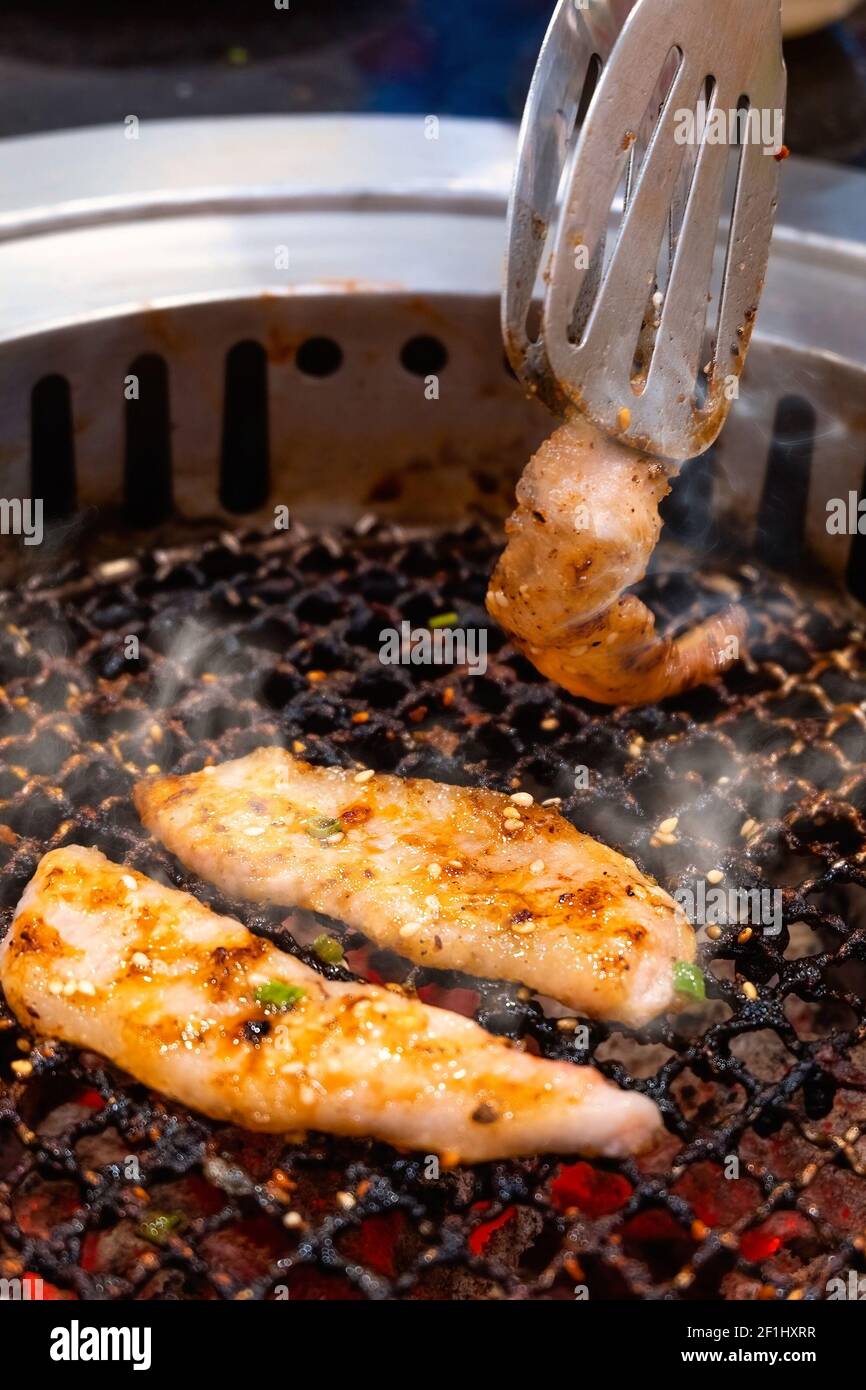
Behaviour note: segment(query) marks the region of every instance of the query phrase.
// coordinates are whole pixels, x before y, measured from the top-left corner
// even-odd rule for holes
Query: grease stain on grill
[[[703,949],[711,1001],[633,1038],[611,1025],[589,1024],[589,1044],[517,988],[417,966],[345,935],[348,970],[414,987],[430,1001],[468,1011],[485,1027],[547,1057],[585,1063],[660,1101],[668,1128],[658,1152],[602,1169],[549,1157],[445,1171],[431,1183],[422,1158],[372,1142],[250,1134],[211,1122],[151,1094],[89,1053],[42,1045],[30,1053],[34,1070],[0,1108],[0,1178],[12,1186],[0,1216],[0,1255],[15,1259],[26,1240],[28,1265],[82,1297],[272,1297],[275,1284],[290,1282],[293,1297],[570,1298],[576,1250],[592,1297],[755,1297],[762,1285],[817,1296],[856,1225],[839,1214],[866,1206],[866,1186],[844,1147],[866,1085],[866,1046],[860,1040],[866,970],[855,956],[866,917],[866,876],[859,858],[866,835],[866,741],[859,708],[866,646],[829,603],[806,607],[781,580],[739,575],[753,612],[758,665],[749,683],[732,675],[709,694],[639,711],[607,711],[556,693],[501,640],[494,674],[476,678],[448,669],[383,671],[375,633],[410,613],[419,624],[438,611],[476,612],[501,538],[477,525],[458,534],[412,539],[383,527],[337,544],[289,536],[192,547],[147,563],[136,581],[107,587],[74,567],[68,595],[21,591],[6,609],[21,636],[0,632],[0,901],[0,931],[44,850],[77,840],[199,897],[317,966],[306,945],[330,925],[311,916],[304,933],[281,913],[227,900],[187,874],[142,831],[129,801],[134,776],[152,765],[183,773],[268,743],[301,744],[311,760],[494,787],[550,788],[573,823],[626,851],[668,888],[721,865],[727,884],[785,888],[782,935],[724,933]],[[117,1165],[118,1143],[138,1160],[153,1209],[182,1212],[192,1260],[175,1267],[167,1250],[123,1246],[132,1187]],[[663,621],[684,621],[716,600],[697,575],[684,584],[659,574],[644,589]],[[141,660],[115,667],[108,659],[130,630],[140,634]],[[807,1229],[786,1236],[791,1191],[810,1205]],[[653,827],[679,814],[678,846],[652,846]],[[723,1252],[693,1224],[736,1230],[740,1244]],[[0,1030],[0,1069],[19,1056],[17,1026]],[[281,1262],[303,1236],[311,1261],[287,1275]],[[719,1180],[730,1153],[749,1177]],[[574,765],[591,766],[591,786],[575,790]],[[684,1266],[694,1276],[687,1293],[676,1281]],[[313,657],[328,680],[308,682]],[[744,979],[760,987],[758,999],[743,996]],[[98,1204],[87,1171],[101,1172]],[[559,725],[538,732],[553,711]],[[431,1268],[431,1248],[447,1257]]]

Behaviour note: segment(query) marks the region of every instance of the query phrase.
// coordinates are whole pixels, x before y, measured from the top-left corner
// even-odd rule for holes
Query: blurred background
[[[257,113],[358,111],[517,118],[554,0],[288,0],[289,9],[277,9],[273,0],[175,0],[163,6],[129,0],[0,0],[0,135],[13,135],[121,120],[130,113],[141,119]],[[786,43],[790,83],[787,141],[794,152],[866,166],[866,4],[850,0],[783,0],[789,29],[800,34]]]

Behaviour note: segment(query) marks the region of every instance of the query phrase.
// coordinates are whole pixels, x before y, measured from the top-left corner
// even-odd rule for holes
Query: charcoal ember
[[[378,1143],[312,1134],[257,1136],[188,1113],[88,1053],[42,1043],[32,1050],[0,997],[0,1259],[20,1258],[64,1296],[107,1299],[571,1299],[583,1283],[593,1298],[820,1298],[839,1267],[859,1267],[854,1242],[866,1223],[865,872],[859,858],[866,835],[866,640],[831,601],[803,601],[789,585],[752,571],[723,580],[744,588],[751,616],[751,658],[715,685],[641,710],[606,710],[552,688],[485,617],[482,598],[502,536],[478,523],[461,532],[409,536],[383,526],[310,537],[246,535],[143,556],[119,583],[77,563],[3,598],[0,650],[0,934],[43,852],[78,840],[192,893],[335,977],[380,977],[465,1014],[541,1056],[594,1063],[621,1086],[638,1088],[659,1102],[668,1128],[653,1152],[618,1164],[548,1156],[461,1169]],[[729,924],[700,940],[710,999],[639,1034],[567,1016],[512,986],[414,966],[323,919],[231,901],[187,872],[142,831],[129,801],[134,778],[153,770],[185,772],[277,742],[321,764],[356,766],[560,798],[563,815],[637,861],[673,892],[709,875],[731,890],[779,890],[779,931]],[[488,670],[381,664],[380,632],[405,620],[420,626],[448,612],[487,633]],[[719,576],[660,570],[642,587],[662,626],[678,628],[719,607]],[[320,966],[310,944],[324,929],[340,936],[347,954],[338,966]]]

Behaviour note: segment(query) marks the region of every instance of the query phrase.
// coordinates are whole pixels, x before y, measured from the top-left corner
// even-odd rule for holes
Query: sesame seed
[[[355,1197],[350,1193],[344,1191],[336,1192],[336,1201],[340,1208],[347,1211],[355,1207],[356,1203]]]
[[[756,1000],[758,996],[758,992],[756,987],[751,981],[745,981],[742,986],[742,994],[748,999],[752,1001]]]
[[[547,799],[541,803],[543,808],[553,808],[561,806],[562,802],[562,797],[553,797]]]
[[[421,928],[422,923],[416,922],[404,924],[399,930],[399,935],[403,938],[408,938],[415,935]]]
[[[357,784],[362,785],[371,780],[375,774],[373,769],[366,769],[359,772],[354,776],[353,781]]]
[[[706,879],[710,884],[715,885],[721,882],[724,876],[722,871],[716,869],[709,871],[706,875]]]
[[[77,989],[77,983],[73,980],[68,980],[63,987],[63,993],[64,997],[68,997],[76,993]]]
[[[121,879],[122,883],[130,890],[135,890],[137,883],[134,877],[125,873]]]
[[[740,835],[743,837],[747,837],[756,829],[757,825],[756,821],[750,818],[744,822],[740,830]]]
[[[436,896],[431,894],[425,898],[425,906],[432,912],[438,912],[440,908],[440,904],[439,900]]]
[[[438,878],[442,872],[441,865],[435,862],[428,865],[428,872],[431,877]]]
[[[532,862],[529,867],[530,874],[535,875],[541,874],[544,870],[545,866],[543,860],[539,859]]]
[[[131,963],[135,966],[141,968],[147,968],[150,964],[150,959],[146,954],[140,951],[136,951],[131,958]]]
[[[707,936],[713,940],[718,940],[722,934],[721,928],[718,925],[714,924],[707,927]]]
[[[659,834],[664,835],[671,835],[677,829],[679,816],[673,816],[665,820],[659,825],[658,830]]]
[[[62,994],[64,986],[62,981],[58,979],[55,979],[49,982],[48,989],[49,993],[55,996]]]
[[[631,421],[631,410],[627,407],[622,407],[618,414],[618,422],[621,430],[627,430]]]
[[[559,1018],[556,1024],[557,1030],[566,1033],[572,1033],[576,1031],[577,1025],[577,1018]]]
[[[533,922],[527,922],[516,925],[512,928],[515,934],[522,935],[526,935],[530,934],[536,930],[536,924]]]
[[[628,747],[628,751],[631,757],[639,757],[642,752],[642,744],[636,741],[632,741]]]
[[[299,1097],[303,1105],[312,1105],[316,1099],[314,1089],[307,1085],[302,1085],[299,1090]]]
[[[31,1062],[26,1060],[16,1060],[11,1063],[11,1068],[14,1073],[21,1077],[27,1077],[33,1072],[33,1066]]]
[[[556,731],[560,726],[559,720],[554,717],[549,717],[542,720],[539,727],[544,731],[549,732]]]
[[[296,1211],[289,1211],[283,1215],[283,1225],[289,1229],[295,1229],[303,1226],[304,1222],[300,1213]]]
[[[533,804],[534,799],[532,795],[524,791],[519,791],[514,793],[510,796],[510,800],[516,805],[521,806],[529,806]]]
[[[88,980],[82,980],[78,985],[78,991],[79,993],[89,997],[94,997],[96,994],[96,989],[92,982]]]
[[[324,843],[331,844],[339,844],[345,837],[344,832],[339,831],[325,838]]]
[[[138,562],[132,558],[121,558],[123,559],[105,561],[98,565],[97,569],[100,579],[110,582],[116,582],[132,575],[138,570]]]

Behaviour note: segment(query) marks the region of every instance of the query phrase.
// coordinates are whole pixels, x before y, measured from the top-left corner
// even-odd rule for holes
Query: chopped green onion
[[[435,615],[428,620],[428,629],[435,629],[448,628],[457,626],[459,622],[459,618],[456,612],[451,611]]]
[[[337,833],[341,833],[343,828],[340,819],[319,816],[311,818],[305,822],[304,828],[307,834],[316,839],[325,840]]]
[[[315,954],[322,963],[335,964],[343,960],[344,952],[341,943],[335,938],[326,933],[322,933],[312,942],[312,948]]]
[[[259,986],[255,991],[254,998],[258,1003],[284,1010],[290,1009],[306,995],[306,991],[301,987],[287,984],[277,981],[272,981],[264,985]]]
[[[699,967],[694,964],[684,961],[677,961],[674,966],[674,982],[676,992],[697,1001],[706,999],[705,980]]]
[[[186,1219],[182,1213],[154,1212],[143,1221],[139,1227],[139,1233],[150,1242],[157,1245],[163,1245],[174,1232],[186,1224]]]

